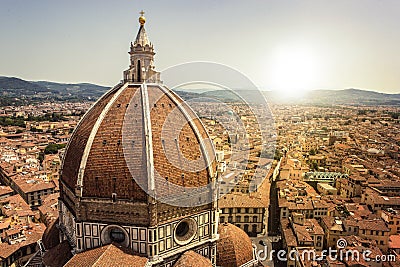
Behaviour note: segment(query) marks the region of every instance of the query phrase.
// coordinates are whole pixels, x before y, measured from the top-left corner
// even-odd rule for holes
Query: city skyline
[[[0,21],[19,22],[14,27],[0,23],[6,36],[0,62],[9,63],[9,72],[27,73],[22,80],[0,76],[0,266],[53,267],[125,266],[148,267],[306,267],[400,267],[400,94],[387,94],[356,89],[308,91],[324,81],[330,67],[334,83],[342,84],[366,82],[397,85],[397,77],[378,65],[364,64],[362,69],[353,66],[379,57],[396,70],[397,61],[384,55],[396,51],[375,48],[385,39],[349,50],[349,45],[361,44],[359,33],[350,20],[338,23],[313,37],[325,41],[328,35],[335,40],[335,48],[323,53],[326,43],[311,47],[313,38],[301,31],[302,25],[290,43],[283,37],[294,36],[295,15],[284,25],[266,28],[262,21],[285,21],[284,17],[275,18],[293,7],[283,4],[260,4],[255,12],[232,20],[232,15],[254,10],[253,2],[234,13],[240,5],[221,7],[220,2],[211,4],[206,8],[198,3],[146,6],[156,12],[144,18],[146,7],[139,8],[135,27],[131,26],[131,12],[105,2],[84,2],[79,10],[74,3],[49,4],[25,5],[17,0],[5,10],[9,17],[0,17]],[[294,2],[295,14],[311,18],[308,29],[324,28],[333,16],[316,23],[316,11],[299,12],[308,5],[315,7],[314,2]],[[344,42],[337,41],[332,29],[347,23],[349,29]],[[48,80],[71,79],[74,84],[26,81],[42,75]],[[341,18],[355,9],[341,13],[337,9],[327,12]],[[86,82],[110,85],[106,87],[75,83],[78,78]],[[351,19],[370,29],[377,20],[367,25],[359,17]],[[260,12],[262,6],[271,8],[274,18]],[[115,55],[128,48],[124,63]],[[380,76],[364,75],[372,67]],[[268,92],[258,92],[254,82],[263,90],[276,89]],[[273,30],[277,33],[271,36],[259,34]],[[122,44],[121,39],[132,40],[131,45]],[[136,28],[136,37],[131,37],[131,28]],[[344,56],[349,63],[340,68]],[[331,65],[329,58],[336,60],[337,66]],[[391,33],[387,26],[381,35]],[[364,35],[373,38],[373,30]],[[181,59],[192,62],[179,65]],[[384,13],[376,8],[371,13]],[[270,37],[271,43],[261,41]]]
[[[217,2],[187,3],[180,1],[164,2],[153,1],[139,4],[121,0],[117,6],[106,1],[66,2],[37,1],[33,4],[20,1],[4,1],[0,19],[3,36],[0,70],[1,75],[18,77],[28,80],[45,80],[70,83],[87,82],[110,86],[116,84],[121,78],[120,70],[128,66],[127,52],[136,30],[138,12],[143,9],[147,18],[147,29],[156,49],[155,66],[161,71],[170,66],[190,61],[213,61],[236,68],[248,76],[263,90],[276,90],[289,92],[293,89],[299,90],[356,88],[389,93],[400,93],[400,78],[397,74],[400,64],[400,56],[396,54],[400,41],[400,33],[397,27],[400,20],[395,14],[400,8],[400,3],[393,1],[338,1],[334,3],[313,1],[273,2],[262,3],[253,1],[245,4],[238,2]]]

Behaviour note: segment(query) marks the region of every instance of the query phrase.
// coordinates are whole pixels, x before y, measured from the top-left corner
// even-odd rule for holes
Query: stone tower
[[[130,65],[128,70],[124,71],[124,82],[136,82],[140,83],[144,81],[156,83],[160,83],[160,76],[159,72],[155,71],[154,60],[154,56],[155,54],[153,44],[149,41],[144,25],[146,21],[143,16],[145,12],[141,12],[141,16],[139,18],[140,27],[137,36],[135,40],[131,45],[129,55],[130,53]]]

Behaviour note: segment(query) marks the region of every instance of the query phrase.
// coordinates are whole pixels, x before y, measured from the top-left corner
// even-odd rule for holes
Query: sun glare
[[[317,60],[312,50],[299,47],[295,48],[283,48],[275,53],[275,58],[272,59],[271,65],[270,81],[271,89],[280,93],[284,96],[298,97],[303,94],[308,90],[314,89],[315,83],[318,76],[318,67]]]

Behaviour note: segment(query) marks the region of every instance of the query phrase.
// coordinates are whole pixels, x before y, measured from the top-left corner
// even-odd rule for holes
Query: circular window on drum
[[[103,244],[117,243],[122,245],[126,247],[129,245],[129,238],[127,232],[122,227],[115,225],[111,225],[104,228],[101,234],[101,240]]]
[[[181,245],[185,245],[192,241],[195,236],[197,232],[197,222],[191,218],[187,218],[187,219],[182,220],[175,226],[174,233],[174,239],[177,244]]]
[[[110,238],[112,242],[121,243],[125,241],[125,235],[124,231],[118,228],[112,228],[110,231]]]

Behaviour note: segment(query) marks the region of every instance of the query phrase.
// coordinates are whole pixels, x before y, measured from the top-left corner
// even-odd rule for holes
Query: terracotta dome
[[[216,164],[213,162],[214,151],[209,141],[207,133],[199,118],[182,99],[166,87],[159,85],[138,85],[126,83],[115,87],[103,96],[85,115],[77,126],[68,144],[63,164],[61,179],[62,185],[67,187],[79,197],[100,198],[112,198],[113,195],[119,199],[131,200],[137,202],[145,202],[149,199],[146,192],[155,191],[158,196],[181,194],[182,188],[207,186]]]
[[[189,251],[185,252],[178,260],[173,267],[212,267],[212,264],[210,260],[193,251]]]
[[[251,240],[245,232],[239,228],[231,224],[227,223],[223,223],[218,226],[219,239],[217,242],[217,266],[232,267],[240,266],[244,264],[253,260],[253,248]]]
[[[59,225],[59,219],[58,219],[49,224],[48,226],[44,232],[42,237],[42,241],[44,246],[46,250],[50,249],[54,247],[60,243],[60,233],[58,228],[57,227],[58,223]]]
[[[123,72],[123,80],[99,99],[85,114],[76,127],[66,148],[60,173],[59,224],[61,239],[67,240],[76,254],[68,266],[77,266],[74,262],[86,259],[91,253],[110,254],[116,250],[110,244],[126,249],[148,261],[148,265],[171,265],[186,251],[191,250],[200,251],[214,262],[216,257],[215,248],[218,236],[216,232],[217,225],[216,184],[217,180],[214,148],[206,130],[196,113],[174,92],[166,87],[160,79],[160,74],[154,67],[154,49],[148,38],[142,23],[134,43],[130,43],[130,67]],[[111,266],[108,261],[103,266]]]

